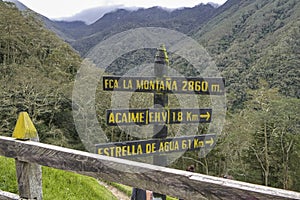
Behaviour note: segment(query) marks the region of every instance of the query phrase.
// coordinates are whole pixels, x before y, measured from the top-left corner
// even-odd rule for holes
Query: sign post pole
[[[169,63],[168,57],[166,49],[164,45],[161,45],[161,46],[157,51],[155,58],[154,70],[154,74],[157,80],[162,80],[167,74],[167,67]],[[168,104],[168,96],[165,92],[158,91],[154,93],[154,108],[160,109],[164,110],[165,106],[169,105]],[[155,124],[153,128],[154,135],[153,138],[158,139],[163,139],[167,138],[168,128],[166,124]],[[154,165],[165,166],[167,165],[167,161],[165,156],[161,155],[156,155],[154,156],[153,157],[153,163]],[[166,195],[155,193],[153,193],[153,199],[156,200],[166,200]]]
[[[111,126],[126,125],[146,125],[153,124],[153,136],[151,140],[143,140],[113,143],[107,144],[97,144],[97,154],[116,157],[144,156],[148,156],[152,155],[154,165],[163,166],[167,166],[168,164],[166,153],[179,152],[183,151],[196,150],[203,148],[212,148],[215,143],[216,134],[197,135],[186,137],[180,137],[168,138],[168,124],[193,123],[210,123],[212,119],[212,108],[195,109],[189,108],[182,108],[168,109],[168,94],[174,93],[187,94],[210,95],[224,95],[225,91],[224,82],[224,78],[212,77],[205,78],[199,77],[168,77],[168,72],[169,60],[165,46],[161,45],[157,51],[155,56],[154,69],[154,76],[150,77],[137,77],[103,76],[103,90],[108,91],[139,92],[149,92],[154,94],[153,98],[154,108],[130,109],[110,109],[106,110],[106,117],[107,125]],[[146,197],[146,191],[142,189],[134,188],[133,192],[132,199],[137,200],[144,200]],[[166,195],[160,194],[153,192],[153,200],[166,200]],[[168,148],[160,147],[171,143],[172,140],[173,147]],[[147,148],[151,144],[152,149]]]

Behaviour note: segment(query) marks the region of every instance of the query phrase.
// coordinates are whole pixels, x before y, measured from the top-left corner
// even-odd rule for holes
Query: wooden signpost
[[[160,154],[168,154],[177,152],[181,152],[199,150],[202,148],[208,148],[212,147],[215,143],[216,139],[216,134],[207,134],[205,135],[184,136],[171,138],[157,139],[156,138],[145,140],[139,140],[133,141],[119,142],[100,144],[96,145],[97,153],[100,155],[123,158],[127,158],[137,156],[148,156]]]
[[[202,148],[211,148],[215,143],[216,139],[216,135],[212,134],[167,138],[168,134],[168,129],[167,124],[194,123],[211,123],[212,109],[208,108],[198,109],[168,109],[168,94],[174,93],[185,94],[214,95],[225,95],[224,78],[175,77],[168,77],[167,69],[169,62],[167,52],[163,44],[157,51],[155,58],[154,71],[154,77],[131,77],[109,76],[103,76],[103,90],[108,91],[139,92],[149,92],[154,94],[153,102],[155,108],[147,109],[107,109],[106,116],[107,125],[111,126],[148,125],[153,125],[153,135],[152,139],[101,144],[96,145],[97,154],[115,157],[119,157],[148,156],[153,155],[153,165],[166,166],[167,162],[166,153],[184,152],[190,150],[198,150]],[[166,196],[161,194],[153,193],[153,199],[158,200],[166,200]]]
[[[158,92],[167,93],[193,94],[212,95],[223,95],[225,90],[224,87],[224,78],[213,78],[185,77],[168,77],[165,75],[158,79],[155,77],[132,77],[110,76],[103,76],[103,90],[108,91],[116,91],[139,92],[149,92],[154,93]]]
[[[107,119],[107,125],[111,126],[124,125],[137,125],[160,124],[168,124],[191,123],[210,123],[211,121],[212,109],[167,109],[156,108],[152,109],[126,109],[110,110],[112,109],[107,110],[106,121]]]

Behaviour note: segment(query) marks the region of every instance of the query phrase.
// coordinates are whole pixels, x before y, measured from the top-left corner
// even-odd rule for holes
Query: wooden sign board
[[[139,92],[152,92],[173,93],[192,94],[215,95],[224,95],[225,91],[225,79],[221,78],[214,78],[184,77],[164,77],[159,79],[156,77],[135,77],[107,76],[103,76],[103,90],[108,91],[116,91]]]
[[[106,115],[107,125],[111,126],[124,125],[137,125],[160,124],[169,124],[192,123],[211,123],[212,109],[161,109],[117,109],[115,110],[111,109],[107,110]]]
[[[195,150],[199,150],[203,148],[212,148],[216,141],[216,134],[207,134],[205,135],[185,136],[179,137],[160,139],[141,140],[133,141],[120,142],[100,144],[96,144],[96,153],[102,155],[113,157],[125,157],[144,156],[148,156],[158,154],[166,154],[170,153],[190,151]]]

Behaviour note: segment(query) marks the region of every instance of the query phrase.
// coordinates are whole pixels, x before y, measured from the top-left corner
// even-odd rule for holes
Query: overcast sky
[[[104,6],[111,6],[118,5],[128,7],[144,7],[146,8],[154,6],[158,6],[170,8],[188,7],[192,7],[201,3],[205,3],[212,2],[222,4],[226,2],[226,0],[18,0],[31,9],[51,19],[61,18],[64,17],[68,17],[76,14],[83,10],[95,7]]]

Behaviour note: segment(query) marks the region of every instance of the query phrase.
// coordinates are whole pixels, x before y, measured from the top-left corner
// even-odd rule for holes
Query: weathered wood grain
[[[41,166],[36,164],[24,162],[16,159],[15,164],[16,162],[16,170],[18,185],[19,193],[21,198],[27,199],[31,199],[42,200],[42,173]]]
[[[26,199],[31,199],[42,200],[42,170],[40,165],[33,163],[24,162],[17,159],[15,159],[16,168],[16,172],[18,184],[18,189],[20,197]],[[39,141],[38,137],[30,139],[32,141]]]
[[[21,198],[17,195],[12,193],[6,192],[0,190],[0,200],[18,200]]]
[[[252,184],[226,179],[215,177],[157,166],[131,161],[88,153],[30,141],[20,141],[10,138],[0,136],[0,155],[17,159],[21,161],[32,163],[75,172],[97,178],[102,178],[106,180],[120,183],[134,187],[150,190],[172,196],[183,198],[187,200],[215,199],[234,200],[248,200],[252,199],[269,200],[300,199],[300,193],[278,189]]]

